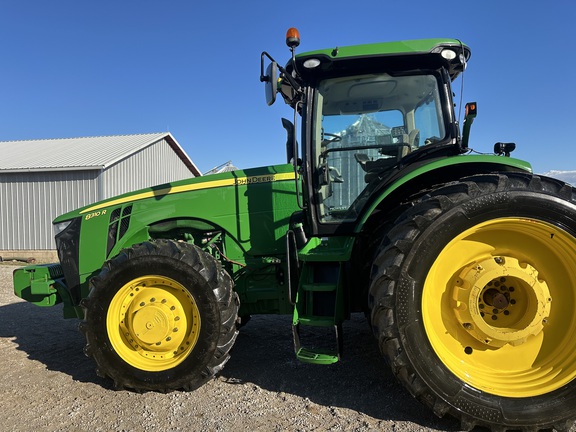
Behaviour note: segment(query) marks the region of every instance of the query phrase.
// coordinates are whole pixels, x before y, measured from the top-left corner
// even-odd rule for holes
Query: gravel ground
[[[82,354],[83,337],[77,330],[78,320],[63,320],[61,307],[40,308],[16,298],[12,290],[11,275],[16,266],[0,264],[0,394],[1,430],[12,431],[305,431],[458,431],[458,424],[453,418],[439,419],[415,400],[397,383],[381,357],[362,315],[356,316],[344,325],[345,345],[344,359],[335,365],[321,366],[302,364],[294,358],[289,316],[255,316],[240,332],[230,360],[219,376],[194,392],[146,393],[113,390],[110,382],[95,375],[93,362]]]

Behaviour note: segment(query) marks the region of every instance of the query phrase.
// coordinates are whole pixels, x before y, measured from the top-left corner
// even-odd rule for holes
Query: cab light
[[[476,117],[477,113],[477,104],[474,102],[470,102],[465,105],[465,112],[466,116],[471,116]]]
[[[443,49],[441,53],[442,57],[446,59],[447,60],[452,60],[456,58],[457,56],[456,52],[450,49]]]
[[[306,60],[303,64],[303,66],[308,69],[312,69],[318,67],[320,64],[321,63],[319,59],[315,58],[314,58]]]

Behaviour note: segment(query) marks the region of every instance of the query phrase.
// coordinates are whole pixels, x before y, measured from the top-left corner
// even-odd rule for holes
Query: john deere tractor
[[[26,267],[14,272],[15,293],[22,298],[45,307],[62,302],[65,317],[77,317],[86,339],[85,353],[96,361],[98,374],[110,378],[116,387],[147,391],[194,390],[224,367],[241,325],[253,314],[292,314],[295,356],[304,363],[331,364],[342,358],[343,323],[354,313],[365,313],[383,355],[406,390],[440,416],[451,414],[460,420],[463,430],[482,425],[495,430],[569,429],[576,415],[576,191],[564,182],[532,174],[529,163],[510,157],[514,143],[497,143],[490,154],[474,152],[468,146],[471,125],[476,115],[476,103],[468,103],[460,126],[450,85],[464,70],[471,54],[468,46],[456,39],[432,39],[336,47],[295,55],[301,39],[294,28],[286,35],[292,58],[282,67],[266,51],[261,54],[260,79],[265,83],[267,104],[281,97],[293,110],[293,119],[281,119],[287,135],[286,164],[222,173],[161,185],[108,199],[63,215],[54,220],[59,263]]]

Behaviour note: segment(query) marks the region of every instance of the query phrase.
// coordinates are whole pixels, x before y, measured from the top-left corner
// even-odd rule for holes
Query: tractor
[[[515,143],[497,143],[484,154],[469,147],[470,130],[477,113],[476,103],[466,103],[462,123],[456,111],[452,83],[466,69],[471,49],[460,40],[439,38],[336,47],[296,54],[301,37],[293,27],[285,37],[291,56],[283,67],[266,51],[260,55],[260,76],[269,106],[279,97],[291,107],[292,119],[281,119],[286,133],[286,163],[191,178],[120,195],[59,216],[53,221],[59,263],[27,266],[13,272],[15,295],[43,307],[62,303],[64,318],[77,318],[86,342],[84,353],[95,361],[98,374],[111,380],[116,388],[140,391],[195,390],[224,368],[241,326],[254,314],[291,314],[295,355],[300,361],[319,365],[336,363],[343,357],[343,323],[354,314],[364,314],[386,361],[405,389],[439,416],[453,415],[467,431],[479,425],[496,431],[507,430],[571,429],[576,411],[576,192],[565,182],[533,174],[530,163],[511,157]]]

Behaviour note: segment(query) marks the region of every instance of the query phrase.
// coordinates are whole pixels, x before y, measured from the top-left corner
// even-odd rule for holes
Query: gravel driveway
[[[93,362],[82,354],[83,337],[77,330],[78,320],[63,320],[61,307],[41,308],[16,298],[12,291],[11,273],[16,267],[4,264],[0,268],[0,394],[1,430],[14,431],[367,431],[375,430],[394,431],[458,431],[458,423],[452,418],[438,419],[426,408],[413,399],[395,380],[381,357],[362,315],[356,316],[344,325],[345,345],[344,360],[334,365],[322,366],[302,364],[294,358],[289,316],[256,316],[240,331],[231,359],[218,377],[194,392],[150,393],[139,394],[128,391],[114,391],[110,382],[96,376]]]

